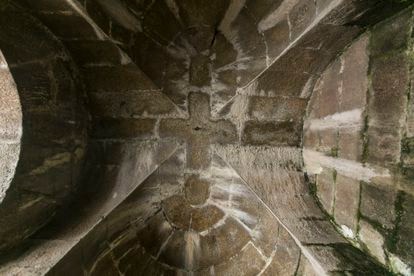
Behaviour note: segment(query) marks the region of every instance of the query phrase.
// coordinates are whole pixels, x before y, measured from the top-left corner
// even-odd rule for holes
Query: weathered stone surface
[[[317,273],[310,262],[309,261],[304,255],[300,255],[300,258],[298,264],[297,269],[295,273],[300,276],[304,276],[307,275],[312,276],[316,276],[317,274]]]
[[[83,66],[87,65],[91,66],[96,65],[96,66],[109,65],[120,65],[123,57],[120,49],[113,43],[107,40],[96,41],[92,40],[78,40],[74,41],[69,41],[65,43],[72,56],[77,64]]]
[[[282,20],[272,28],[266,30],[264,33],[265,38],[268,45],[271,45],[270,49],[268,50],[268,54],[270,58],[274,59],[275,58],[279,55],[285,50],[289,43],[290,37],[290,31],[289,24],[287,19],[283,19],[285,20]]]
[[[274,123],[272,122],[268,122],[248,121],[245,125],[244,132],[242,138],[243,143],[253,145],[261,145],[284,146],[295,146],[299,144],[300,137],[298,137],[299,133],[298,127],[295,122],[287,121]]]
[[[184,197],[180,196],[173,196],[163,201],[163,209],[167,218],[170,222],[174,226],[184,230],[191,229],[198,232],[201,232],[208,229],[213,226],[217,223],[223,218],[224,214],[221,210],[214,206],[208,206],[197,208],[191,207]]]
[[[222,19],[228,7],[230,1],[226,0],[214,0],[208,3],[210,5],[205,5],[199,2],[192,0],[185,0],[177,3],[178,9],[179,7],[180,16],[183,20],[186,26],[203,25],[217,26]]]
[[[305,110],[306,100],[299,98],[287,98],[289,99],[278,97],[259,97],[255,96],[250,99],[249,115],[253,118],[259,120],[267,120],[286,121],[291,120],[296,121],[300,121],[303,115]]]
[[[209,145],[213,143],[225,144],[234,141],[236,137],[236,131],[234,126],[230,121],[222,120],[212,120],[211,118],[209,103],[209,98],[207,95],[198,93],[191,93],[189,96],[189,110],[190,116],[189,120],[181,119],[165,119],[161,121],[159,131],[161,137],[176,137],[182,140],[187,140],[187,158],[188,166],[195,169],[204,168],[209,165],[210,160]]]
[[[414,240],[413,238],[414,220],[412,215],[414,211],[414,200],[413,196],[409,195],[404,195],[402,207],[402,210],[398,210],[403,213],[401,213],[401,221],[399,225],[399,228],[397,232],[397,236],[396,251],[404,263],[410,264],[414,263]]]
[[[265,261],[261,255],[253,245],[249,243],[242,249],[240,253],[232,257],[228,262],[215,266],[214,270],[216,275],[220,275],[225,276],[233,273],[239,275],[257,275],[262,269],[265,263]]]
[[[385,255],[383,246],[384,244],[384,237],[368,223],[367,222],[362,220],[359,224],[360,227],[359,232],[359,237],[363,243],[367,246],[369,251],[382,263],[384,264],[386,260],[385,259]]]
[[[233,219],[230,218],[225,221],[223,226],[213,230],[205,236],[202,236],[200,240],[200,266],[202,267],[208,264],[217,264],[222,262],[223,260],[228,259],[240,252],[243,247],[247,244],[250,238],[248,234],[244,228],[237,222]]]
[[[359,204],[360,192],[360,184],[358,180],[351,179],[340,174],[338,174],[336,178],[336,182],[334,214],[335,221],[340,225],[344,225],[353,231],[353,233],[356,233],[357,227],[357,217]]]
[[[352,45],[346,52],[342,58],[343,60],[342,85],[342,90],[340,102],[340,110],[343,111],[359,108],[364,108],[366,104],[368,88],[368,75],[367,77],[369,60],[368,53],[369,36],[365,35],[352,44]]]
[[[75,274],[165,275],[258,274],[274,275],[365,274],[384,275],[381,266],[371,261],[367,247],[379,251],[377,233],[360,224],[367,246],[349,233],[349,227],[355,232],[355,198],[360,198],[356,188],[359,180],[392,183],[400,189],[406,189],[408,156],[398,157],[400,141],[405,135],[403,128],[405,103],[390,101],[393,107],[401,116],[371,115],[372,110],[379,113],[385,106],[375,102],[376,93],[365,94],[383,85],[396,86],[381,75],[388,58],[401,54],[398,41],[384,57],[374,52],[368,59],[366,48],[368,39],[364,37],[356,42],[322,74],[326,66],[361,31],[365,21],[358,21],[375,4],[358,1],[247,0],[243,1],[212,1],[207,4],[192,0],[140,1],[93,0],[39,2],[21,1],[33,9],[66,44],[78,64],[89,95],[89,109],[93,117],[92,136],[85,172],[85,180],[79,186],[80,204],[77,200],[67,212],[73,215],[58,220],[35,237],[44,239],[40,244],[56,241],[61,245],[49,248],[35,246],[22,257],[40,258],[39,265],[29,261],[9,275],[22,274],[30,270],[42,275],[53,265],[52,274],[62,275],[73,266]],[[20,161],[21,168],[37,176],[19,188],[36,192],[32,204],[41,196],[54,198],[72,189],[71,183],[75,183],[83,154],[86,114],[75,108],[82,101],[73,95],[82,88],[72,76],[78,69],[67,66],[71,59],[63,49],[62,59],[39,68],[35,80],[31,80],[34,68],[24,74],[30,81],[25,91],[32,102],[41,106],[42,111],[25,117],[26,131],[42,127],[44,132],[25,134],[23,142],[45,147],[53,145],[53,149],[38,152],[26,147],[33,159]],[[309,156],[350,177],[339,179],[335,188],[335,172],[322,171],[317,184],[323,207],[341,224],[351,225],[339,233],[317,203],[309,185],[316,177],[303,172],[302,136],[315,152]],[[384,230],[368,215],[358,214],[386,234],[388,257],[392,264],[396,248],[409,251],[402,242],[404,235],[411,235],[410,229],[400,228],[402,221],[411,227],[404,195],[401,191],[396,203],[396,217]],[[392,175],[394,171],[378,167],[382,158],[387,159],[393,154],[393,162],[387,163],[389,169],[403,161],[404,179]],[[302,117],[312,90],[310,121],[305,124],[305,131],[312,131],[302,135]],[[377,160],[369,159],[376,146],[387,148]],[[350,245],[341,234],[361,244],[364,254]],[[15,35],[11,31],[2,44],[14,51],[13,45],[6,42]],[[83,223],[75,223],[76,211],[82,214]],[[164,140],[172,146],[149,146]],[[349,114],[361,115],[351,122],[346,120]],[[408,29],[391,26],[392,30],[408,33]],[[33,61],[12,66],[33,66]],[[372,58],[387,60],[377,64]],[[368,79],[373,79],[372,87],[368,89]],[[409,263],[410,252],[402,260]],[[319,165],[314,172],[319,173],[323,168]],[[57,116],[47,116],[52,110]],[[58,127],[49,127],[61,121]],[[150,147],[137,147],[137,143]]]
[[[192,57],[191,61],[190,70],[190,82],[192,85],[199,86],[206,86],[210,84],[211,80],[210,64],[210,60],[209,57],[201,55],[197,55],[197,56]]]
[[[396,215],[394,207],[397,194],[395,190],[385,187],[381,187],[374,184],[362,183],[361,188],[361,196],[360,211],[362,215],[370,219],[378,222],[386,228],[391,229],[394,225]]]
[[[170,224],[166,220],[162,212],[158,212],[157,214],[150,219],[144,228],[140,230],[137,234],[138,240],[139,238],[140,245],[144,247],[146,252],[152,256],[152,257],[156,258],[160,252],[163,248],[162,247],[174,230]],[[124,251],[126,251],[130,248],[126,248],[128,249]],[[125,254],[125,252],[122,253]]]
[[[332,215],[334,206],[335,188],[336,176],[336,172],[330,169],[326,168],[324,168],[322,172],[317,177],[316,187],[317,195],[324,208],[328,213]]]
[[[322,118],[336,113],[339,109],[338,91],[341,84],[340,73],[341,67],[341,63],[339,60],[335,60],[323,74],[320,80],[320,90],[316,92],[318,95],[316,104],[318,108],[314,110],[314,116],[317,118]]]
[[[338,137],[338,157],[344,159],[357,161],[361,161],[363,156],[363,144],[364,140],[360,131],[351,130],[349,131],[345,130],[339,130]]]
[[[82,16],[69,14],[43,13],[39,15],[42,21],[48,26],[50,26],[54,34],[58,37],[64,40],[81,39],[95,39],[97,36],[97,32]]]
[[[93,103],[91,110],[92,115],[99,117],[122,117],[126,118],[135,117],[141,117],[144,115],[163,115],[167,114],[176,116],[179,112],[176,106],[164,95],[159,91],[131,91],[120,93],[120,91],[116,91],[112,93],[91,93],[90,96]]]
[[[267,276],[278,275],[293,275],[296,271],[300,256],[300,250],[295,243],[288,233],[285,229],[281,228],[278,236],[279,242],[275,249],[275,253],[271,262],[265,270],[263,274]]]
[[[205,201],[209,198],[210,194],[210,183],[205,180],[199,178],[199,176],[195,175],[190,175],[186,181],[185,186],[185,195],[190,204],[195,205],[199,205],[205,203]]]
[[[409,36],[411,31],[410,25],[406,23],[412,19],[412,10],[408,10],[403,12],[398,16],[384,21],[375,26],[373,31],[372,36],[371,54],[375,56],[384,54],[388,52],[403,50],[407,47],[408,43]],[[393,40],[388,38],[393,37]]]
[[[106,139],[125,139],[132,138],[147,139],[153,136],[155,127],[156,120],[152,119],[123,119],[103,118],[94,120],[92,134],[93,138]]]
[[[375,122],[399,122],[407,102],[406,95],[408,87],[408,64],[406,54],[395,54],[395,55],[376,58],[372,61],[371,68],[372,85],[370,111],[373,120],[370,125],[376,125]]]
[[[316,15],[316,7],[314,2],[310,1],[299,1],[292,9],[289,14],[289,18],[291,26],[292,39],[294,39],[300,35],[311,23],[314,19]]]
[[[100,67],[92,67],[83,69],[83,72],[88,92],[111,93],[117,92],[118,93],[132,91],[146,91],[157,90],[157,89],[144,73],[134,66],[120,66],[116,67],[110,66],[102,66]]]

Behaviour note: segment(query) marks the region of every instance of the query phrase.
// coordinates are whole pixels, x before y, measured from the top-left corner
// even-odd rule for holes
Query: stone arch
[[[75,210],[68,210],[70,219],[61,216],[37,235],[47,241],[33,247],[15,263],[2,268],[5,272],[26,270],[20,265],[41,259],[37,272],[59,275],[75,267],[77,273],[107,271],[111,273],[133,273],[137,271],[149,273],[209,273],[213,270],[223,274],[240,271],[239,263],[254,274],[301,273],[306,274],[351,273],[380,274],[386,272],[384,266],[369,255],[356,248],[337,231],[327,215],[317,205],[303,167],[302,150],[302,126],[307,104],[315,84],[329,63],[370,24],[380,19],[374,12],[386,7],[369,1],[214,1],[217,6],[205,7],[194,1],[117,1],[44,1],[23,1],[66,46],[79,66],[87,90],[92,115],[91,150],[84,190]],[[210,195],[205,205],[218,207],[229,218],[237,221],[233,251],[212,242],[203,243],[201,239],[222,226],[225,230],[214,236],[221,241],[230,241],[228,224],[193,219],[201,207],[190,203],[185,191],[189,175],[209,183]],[[197,20],[207,19],[217,24],[208,24],[203,46],[192,45],[194,32],[187,32],[195,19],[198,33],[202,31]],[[217,25],[221,15],[193,18],[197,15],[208,15],[223,3],[228,4],[222,23]],[[210,194],[213,189],[231,191],[231,200],[221,193],[224,198],[219,202]],[[202,267],[196,258],[217,254],[223,260],[200,258],[208,264]],[[257,267],[246,265],[245,259],[257,258]],[[136,267],[139,256],[148,264]],[[260,221],[270,220],[266,231]],[[146,244],[143,236],[154,242],[154,246]],[[174,232],[165,239],[164,229]],[[204,224],[201,232],[193,229]],[[176,38],[169,46],[167,38]],[[107,11],[111,2],[115,9]],[[191,54],[197,47],[201,53]],[[266,243],[273,247],[266,251]],[[200,166],[188,165],[194,161]],[[183,49],[190,54],[181,55]],[[256,214],[252,220],[249,212]]]
[[[0,203],[4,198],[9,187],[14,175],[20,152],[20,142],[22,134],[22,116],[20,100],[17,89],[3,54],[0,51],[1,89],[1,108],[0,119],[2,127],[1,128],[1,158],[0,162],[2,165],[1,170],[2,172],[0,178]]]
[[[52,219],[57,210],[68,202],[77,187],[77,179],[79,175],[86,145],[86,129],[88,117],[84,107],[84,99],[82,93],[82,87],[76,77],[76,70],[61,43],[37,20],[16,4],[10,4],[1,9],[0,46],[15,84],[21,103],[21,125],[23,132],[21,137],[20,152],[15,173],[8,189],[0,205],[0,226],[1,253],[5,253],[19,245],[26,239]],[[2,59],[2,72],[5,64]],[[7,98],[2,96],[2,103]],[[12,101],[8,108],[13,108]],[[17,130],[21,132],[18,125]]]

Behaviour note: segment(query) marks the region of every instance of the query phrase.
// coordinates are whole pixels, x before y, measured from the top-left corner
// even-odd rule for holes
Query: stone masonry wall
[[[15,153],[16,157],[11,156],[10,159],[19,158],[15,174],[6,195],[0,204],[0,254],[7,252],[51,220],[57,209],[66,203],[76,189],[86,145],[86,127],[89,118],[84,108],[83,91],[70,58],[63,45],[36,19],[12,3],[0,10],[0,48],[8,65],[16,86],[20,100],[23,132],[20,153]],[[9,106],[0,111],[2,113],[17,105],[6,95],[2,95],[1,103]],[[22,133],[21,126],[15,125],[16,131]]]
[[[411,104],[410,84],[412,61],[412,48],[411,39],[413,19],[411,8],[377,25],[370,31],[360,37],[337,59],[326,70],[316,84],[308,109],[308,114],[304,128],[304,156],[308,174],[316,174],[316,194],[326,212],[330,215],[340,231],[357,246],[394,271],[409,276],[414,263],[413,239],[414,235],[412,227],[414,220],[410,213],[413,208],[413,187],[411,156]]]
[[[66,47],[77,64],[86,89],[92,119],[86,170],[78,200],[65,213],[30,238],[31,247],[15,260],[0,268],[0,274],[38,274],[61,275],[67,272],[98,275],[104,273],[133,275],[137,271],[144,274],[245,274],[301,274],[360,273],[379,275],[385,273],[384,267],[368,255],[357,249],[339,233],[315,202],[303,170],[301,146],[303,117],[313,86],[331,60],[365,29],[354,23],[373,6],[363,1],[211,1],[211,5],[204,5],[202,1],[128,1],[20,0]],[[352,59],[359,61],[362,46],[358,44]],[[361,75],[351,70],[350,74]]]

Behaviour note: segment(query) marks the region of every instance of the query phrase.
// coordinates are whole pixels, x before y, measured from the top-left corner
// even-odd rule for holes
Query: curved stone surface
[[[18,162],[10,187],[0,205],[0,253],[7,252],[51,220],[58,208],[65,205],[78,186],[78,182],[86,145],[86,130],[88,116],[84,106],[82,90],[75,68],[65,48],[49,30],[36,19],[22,9],[10,4],[6,9],[0,10],[0,47],[10,69],[9,82],[12,75],[15,83],[14,92],[10,89],[9,93],[18,92],[21,104],[21,109],[16,95],[10,94],[9,99],[3,89],[0,103],[4,105],[1,111],[1,118],[4,118],[4,111],[13,116],[1,122],[1,128],[13,126],[15,134],[1,131],[1,141],[8,139],[8,147],[15,145],[14,154],[10,156],[1,154],[1,158],[8,158],[9,162]],[[7,77],[6,64],[2,61],[1,75]],[[2,88],[6,88],[6,83],[2,81]],[[19,155],[20,134],[22,135]],[[5,147],[2,142],[2,153]]]
[[[16,85],[11,74],[7,63],[2,53],[0,51],[0,111],[0,165],[0,203],[4,198],[14,176],[20,152],[20,147],[22,132],[22,114],[20,101]]]
[[[204,2],[191,0],[120,1],[110,0],[49,0],[31,1],[19,0],[64,43],[78,66],[87,93],[91,115],[91,140],[83,186],[67,220],[61,215],[32,238],[37,239],[23,255],[0,270],[10,274],[17,273],[60,275],[66,273],[102,275],[311,275],[346,274],[383,275],[388,269],[409,275],[411,241],[403,242],[411,230],[410,162],[411,158],[410,118],[401,107],[407,104],[408,65],[408,54],[412,7],[395,16],[396,21],[374,24],[408,5],[373,1],[237,0]],[[361,117],[370,112],[366,125],[368,150],[363,154],[367,161],[351,159],[359,153],[354,137],[344,129],[361,129]],[[310,151],[309,130],[317,130],[322,142],[336,143],[339,137],[347,137],[347,142]],[[371,204],[388,187],[386,200],[397,207],[394,212],[374,211]],[[389,99],[394,115],[386,115],[383,99]],[[326,185],[321,189],[320,180],[336,182],[334,192]],[[381,252],[383,233],[388,236],[387,251]],[[390,187],[389,176],[392,172],[399,187]],[[351,229],[358,230],[357,240],[349,240]],[[368,55],[365,50],[369,33],[372,48]],[[384,228],[372,218],[380,213]],[[407,121],[406,131],[392,131],[395,126],[402,127]],[[333,135],[328,131],[337,126],[340,132]],[[390,33],[397,34],[393,42],[386,38]],[[371,84],[363,78],[368,69]],[[318,203],[322,191],[329,195]],[[403,154],[394,154],[401,148],[405,149]],[[382,184],[372,186],[371,179]],[[366,109],[352,107],[366,104]],[[354,199],[365,198],[358,205]],[[337,221],[347,228],[337,227]],[[378,147],[387,148],[383,153]],[[344,51],[342,57],[332,63]]]
[[[413,233],[407,225],[412,225],[412,219],[406,215],[412,210],[413,192],[411,174],[413,168],[411,163],[412,149],[411,117],[412,113],[411,92],[407,94],[410,89],[410,63],[408,57],[412,51],[410,39],[413,20],[412,10],[407,10],[375,26],[372,32],[364,35],[357,40],[338,58],[325,71],[317,82],[309,104],[308,115],[304,125],[304,149],[305,165],[308,173],[316,175],[315,184],[317,196],[322,206],[335,222],[338,230],[347,238],[358,244],[367,252],[396,273],[407,275],[412,266],[414,253],[411,247],[413,243]],[[385,37],[391,33],[396,39],[391,42]]]

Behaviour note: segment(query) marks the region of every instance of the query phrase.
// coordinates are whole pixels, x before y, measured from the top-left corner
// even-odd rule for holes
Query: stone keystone
[[[163,119],[160,124],[159,133],[161,138],[170,137],[175,137],[187,143],[187,167],[195,170],[207,168],[210,163],[211,158],[210,147],[211,144],[228,144],[236,141],[237,137],[236,127],[229,121],[221,119],[217,120],[211,119],[210,100],[208,94],[198,93],[189,93],[188,100],[189,119]]]

